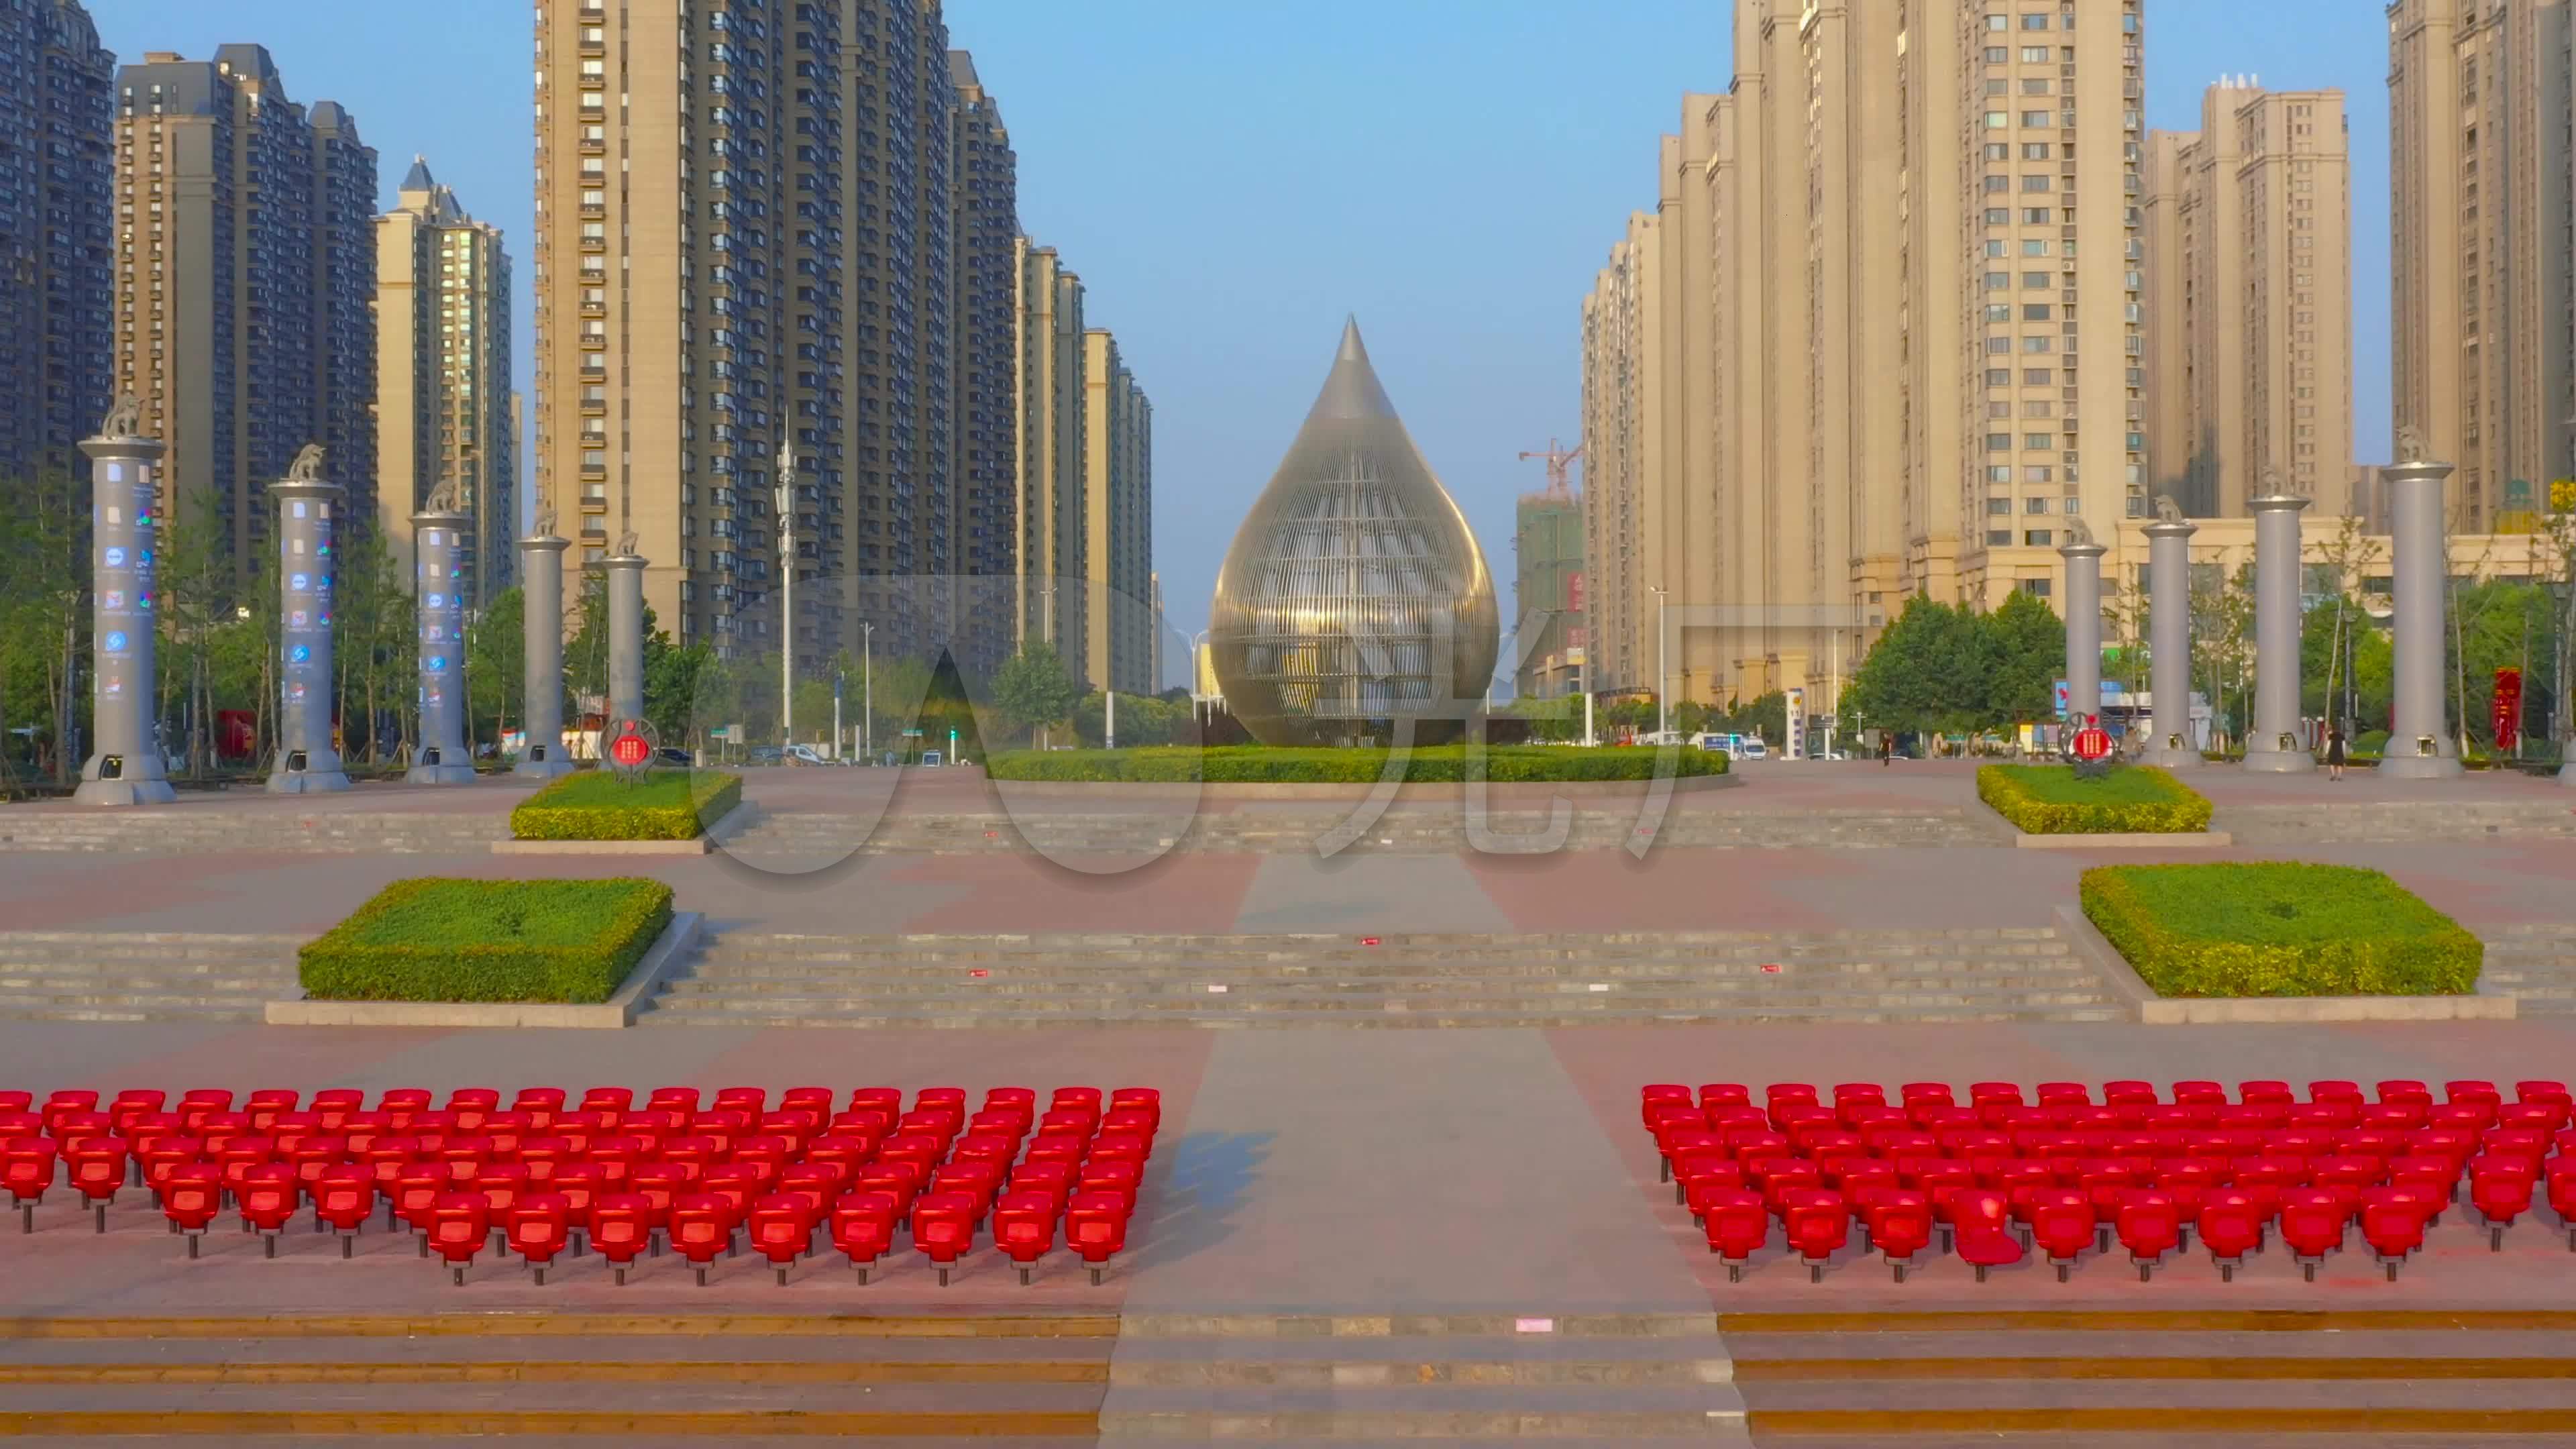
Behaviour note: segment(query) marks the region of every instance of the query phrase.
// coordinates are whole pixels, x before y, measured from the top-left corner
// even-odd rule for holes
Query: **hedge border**
[[[2081,802],[2077,803],[2048,801],[2031,794],[2010,766],[1986,765],[1977,770],[1977,789],[1980,800],[2025,834],[2181,834],[2206,832],[2215,810],[2211,802],[2161,767],[2140,765],[2115,766],[2124,773],[2140,772],[2160,782],[2178,797],[2168,801]]]
[[[666,883],[645,878],[619,877],[593,881],[496,881],[420,878],[393,882],[330,931],[299,949],[299,978],[309,999],[364,1001],[601,1003],[607,1002],[673,919],[673,892]],[[584,944],[552,946],[492,941],[384,943],[358,939],[367,928],[438,895],[453,893],[484,897],[583,887],[622,895],[600,936]]]
[[[994,780],[1069,783],[1373,784],[1385,777],[1389,751],[1382,749],[1158,746],[1127,750],[999,751],[987,757],[986,774]],[[1648,781],[1657,777],[1659,749],[1521,745],[1485,748],[1485,778],[1492,783],[1560,783]],[[1403,784],[1456,783],[1466,779],[1467,751],[1462,745],[1416,747],[1410,750],[1399,779]],[[1728,759],[1722,752],[1677,748],[1674,778],[1705,778],[1728,774]]]
[[[510,823],[514,840],[620,841],[625,840],[689,840],[698,838],[741,803],[742,777],[735,773],[706,771],[692,772],[688,804],[651,807],[561,803],[563,797],[589,787],[575,783],[599,777],[596,770],[564,776],[541,788],[511,811]]]
[[[2378,870],[2300,862],[2098,866],[2083,872],[2078,890],[2083,912],[2151,990],[2164,997],[2214,998],[2459,995],[2473,993],[2483,965],[2483,946],[2477,937]],[[2135,883],[2142,873],[2199,872],[2218,890],[2219,872],[2301,878],[2297,892],[2312,898],[2339,885],[2381,893],[2383,907],[2397,907],[2414,917],[2403,934],[2356,935],[2296,944],[2225,941],[2207,938],[2162,918],[2139,894]]]

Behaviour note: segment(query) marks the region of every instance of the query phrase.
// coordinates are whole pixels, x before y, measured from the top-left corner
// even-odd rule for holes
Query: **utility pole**
[[[792,745],[794,640],[793,602],[795,501],[794,494],[795,462],[791,444],[783,440],[778,455],[778,478],[774,491],[776,505],[782,587],[782,748]]]
[[[863,679],[862,758],[872,759],[872,644],[873,622],[864,622],[862,626],[863,642]]]
[[[1655,684],[1655,695],[1658,708],[1658,731],[1659,737],[1669,730],[1669,715],[1665,644],[1668,591],[1664,586],[1649,586],[1658,598],[1658,631],[1657,650],[1658,672]]]

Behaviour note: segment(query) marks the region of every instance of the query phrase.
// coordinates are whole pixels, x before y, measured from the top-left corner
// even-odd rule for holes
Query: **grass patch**
[[[569,774],[539,789],[511,812],[512,835],[519,840],[693,840],[740,803],[741,776],[729,773],[654,769],[632,784],[603,768]]]
[[[1978,797],[2026,834],[2107,833],[2188,833],[2206,831],[2212,815],[2212,804],[2161,767],[2116,765],[2103,779],[2079,780],[2067,766],[1987,765],[1977,770]]]
[[[1001,751],[988,757],[987,772],[992,779],[1059,782],[1375,783],[1387,773],[1389,750],[1377,749],[1169,746],[1125,750]],[[1497,783],[1651,780],[1658,771],[1658,749],[1563,746],[1497,746],[1482,750],[1485,778]],[[1406,752],[1401,778],[1406,783],[1444,783],[1465,780],[1470,756],[1464,745],[1418,747]],[[1672,773],[1679,778],[1725,775],[1729,760],[1720,752],[1683,748],[1672,751]]]
[[[611,996],[672,918],[672,891],[665,883],[647,879],[496,881],[425,878],[395,882],[299,953],[299,976],[309,998],[338,1000],[599,1003]]]
[[[2482,964],[2482,942],[2379,871],[2306,862],[2105,866],[2084,872],[2079,892],[2085,914],[2153,990],[2167,997],[2277,997],[2463,994],[2474,990]]]

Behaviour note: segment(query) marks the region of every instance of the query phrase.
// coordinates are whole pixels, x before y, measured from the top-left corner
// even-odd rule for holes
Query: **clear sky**
[[[1727,0],[1302,0],[1287,6],[1220,0],[949,0],[952,45],[971,50],[1019,151],[1021,224],[1085,278],[1090,323],[1112,328],[1155,406],[1155,552],[1173,625],[1196,630],[1232,530],[1278,460],[1327,369],[1344,312],[1357,313],[1383,380],[1426,454],[1468,513],[1507,591],[1515,495],[1544,481],[1516,452],[1578,435],[1579,303],[1630,209],[1652,205],[1657,134],[1676,127],[1684,90],[1723,90],[1731,73]],[[386,201],[416,151],[474,214],[504,227],[520,270],[521,386],[529,371],[532,9],[527,0],[88,0],[108,43],[126,60],[163,48],[199,59],[227,40],[268,44],[294,100],[339,99],[377,150]],[[2253,73],[2272,88],[2342,87],[2349,95],[2353,177],[2357,458],[2387,457],[2386,29],[2379,0],[2148,0],[2149,124],[2196,128],[2201,90],[2222,74]]]

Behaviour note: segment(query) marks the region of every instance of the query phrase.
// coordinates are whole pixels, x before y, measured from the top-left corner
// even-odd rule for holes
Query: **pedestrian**
[[[1892,756],[1892,745],[1893,735],[1892,731],[1882,730],[1879,735],[1878,754],[1883,768],[1889,767]]]
[[[2325,761],[2330,781],[2340,781],[2343,777],[2346,761],[2346,745],[2344,732],[2339,724],[2330,724],[2326,740]]]

